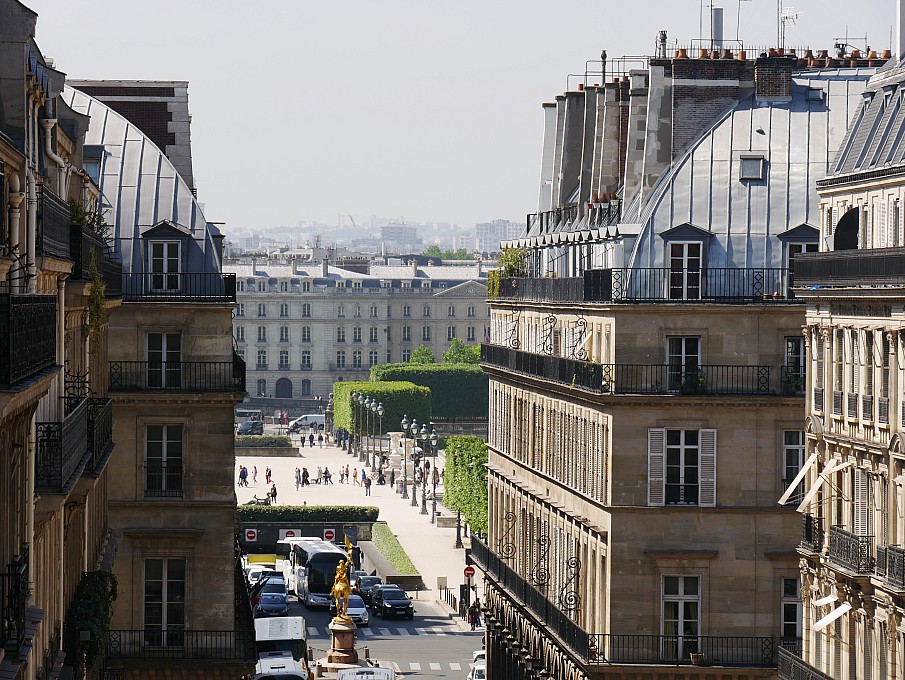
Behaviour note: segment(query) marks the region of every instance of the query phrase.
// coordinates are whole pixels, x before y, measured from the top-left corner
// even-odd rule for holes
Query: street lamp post
[[[370,397],[366,397],[363,405],[365,421],[365,444],[359,453],[359,461],[362,462],[366,461],[371,444],[370,430],[371,428],[371,407],[372,401]]]
[[[419,425],[413,418],[410,428],[411,427],[413,442],[412,456],[413,470],[411,505],[413,507],[417,507],[417,484],[415,476],[415,455],[418,441]]]
[[[462,540],[461,531],[462,526],[461,521],[461,510],[457,508],[456,540],[455,543],[454,548],[459,549],[463,549],[464,547]]]
[[[358,398],[359,410],[359,429],[357,454],[360,458],[362,447],[362,431],[364,427],[364,403],[366,398],[365,395],[360,393]]]
[[[356,406],[359,395],[359,393],[353,390],[351,393],[353,417],[352,430],[348,439],[347,450],[347,454],[352,454],[355,446],[356,430],[356,424],[357,420],[356,413]]]
[[[430,443],[432,448],[434,459],[434,463],[432,471],[432,507],[431,522],[433,525],[436,521],[437,511],[437,487],[439,480],[439,473],[436,464],[436,447],[438,442],[438,438],[435,431],[432,431],[430,438]]]
[[[379,436],[379,454],[381,459],[383,458],[382,449],[382,442],[383,428],[382,421],[385,411],[383,404],[382,403],[378,403],[376,411],[379,419],[378,438]],[[374,466],[372,463],[372,469]]]
[[[406,415],[401,423],[402,433],[403,433],[402,444],[403,449],[402,454],[403,480],[403,486],[402,499],[408,499],[407,478],[407,463],[406,440],[406,436],[409,425],[409,422]]]

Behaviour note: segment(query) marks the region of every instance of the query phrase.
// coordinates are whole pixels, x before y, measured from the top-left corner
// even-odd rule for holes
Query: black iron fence
[[[789,290],[790,280],[789,270],[783,268],[625,268],[588,270],[580,277],[556,278],[511,277],[501,279],[499,299],[545,302],[654,303],[715,303],[736,304],[795,301]]]
[[[88,280],[91,259],[93,255],[100,276],[105,285],[105,293],[107,297],[120,297],[122,290],[122,264],[102,237],[88,228],[80,225],[70,225],[70,250],[73,261],[73,271],[72,278],[78,280]]]
[[[597,663],[628,664],[712,665],[735,667],[776,667],[774,637],[701,636],[693,635],[680,636],[592,634],[590,638],[590,660]]]
[[[11,642],[15,642],[17,650],[23,644],[25,633],[25,616],[28,597],[28,569],[30,553],[30,548],[28,544],[23,544],[19,555],[15,557],[13,561],[7,564],[5,571],[0,572],[0,648]]]
[[[821,518],[806,514],[803,517],[801,546],[813,552],[821,552],[824,539],[823,522]]]
[[[88,399],[80,399],[70,407],[61,422],[37,422],[35,486],[38,490],[50,493],[61,493],[66,489],[88,452]]]
[[[123,273],[122,296],[124,302],[236,302],[236,275],[213,272],[176,272],[174,273]]]
[[[57,321],[55,296],[0,294],[0,387],[10,387],[56,364],[56,331]]]
[[[241,367],[241,376],[238,363],[234,360],[226,362],[179,362],[113,361],[109,362],[109,388],[111,392],[141,391],[178,392],[245,391],[244,361]]]
[[[481,362],[540,378],[557,381],[575,387],[579,387],[599,392],[603,392],[603,365],[559,357],[535,354],[497,345],[481,344]]]
[[[488,547],[486,543],[473,534],[471,540],[472,549],[471,556],[474,561],[494,583],[501,587],[509,597],[516,599],[529,610],[546,629],[575,651],[582,658],[589,659],[589,636],[582,628],[556,606],[543,594],[517,573]]]
[[[905,590],[905,550],[900,546],[894,545],[877,547],[876,570],[877,574],[885,579],[888,584],[900,590]]]
[[[179,628],[159,629],[149,627],[143,630],[110,630],[109,634],[106,655],[107,661],[140,659],[203,660],[245,660],[254,658],[254,633],[249,631],[203,631],[187,630]]]
[[[829,533],[829,544],[828,557],[837,564],[857,574],[872,574],[874,569],[874,558],[872,548],[873,536],[861,536],[848,531],[839,526],[831,526]]]
[[[183,497],[183,466],[180,460],[161,462],[148,462],[146,472],[145,497]]]
[[[88,398],[88,446],[91,452],[91,456],[86,470],[93,472],[100,472],[100,467],[105,457],[113,445],[113,404],[110,398]]]
[[[792,651],[781,647],[778,651],[778,675],[781,680],[833,680],[832,677],[821,672],[811,666],[804,661]]]
[[[52,256],[70,259],[70,235],[71,221],[69,204],[44,186],[41,190],[39,197],[39,208],[37,238],[37,248],[39,253],[44,256]]]
[[[826,286],[862,286],[866,284],[883,285],[905,283],[905,248],[882,248],[878,249],[836,251],[795,255],[795,287]]]

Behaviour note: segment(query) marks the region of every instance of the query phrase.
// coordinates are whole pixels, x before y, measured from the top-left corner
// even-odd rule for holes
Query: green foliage
[[[325,505],[295,506],[287,505],[265,506],[241,505],[237,507],[240,520],[245,523],[260,522],[306,522],[310,523],[323,522],[373,522],[377,520],[379,513],[379,508],[372,506],[341,506]]]
[[[371,382],[339,382],[334,384],[333,400],[334,408],[334,424],[336,428],[342,428],[354,433],[363,433],[368,420],[361,418],[362,408],[356,401],[353,409],[351,392],[356,391],[377,400],[385,408],[381,433],[399,430],[401,421],[405,416],[423,423],[431,422],[431,393],[429,388],[404,381]],[[372,414],[370,418],[372,432],[380,431],[380,420]]]
[[[528,251],[523,248],[507,248],[502,251],[499,261],[500,269],[504,277],[523,277],[528,275],[527,258]]]
[[[415,364],[434,364],[436,361],[433,351],[428,347],[422,344],[412,352],[410,363]]]
[[[488,519],[487,463],[488,459],[487,446],[483,440],[477,437],[465,436],[454,436],[449,438],[446,448],[446,466],[444,470],[444,505],[453,510],[459,510],[469,525],[477,532],[486,534]]]
[[[418,573],[406,552],[404,550],[396,537],[392,532],[386,523],[375,523],[372,528],[372,540],[375,546],[391,564],[398,574],[403,575],[414,575]]]
[[[423,251],[422,255],[429,257],[436,257],[444,260],[468,260],[472,259],[472,255],[464,248],[460,248],[455,250],[442,250],[436,245],[430,245]]]
[[[75,650],[67,649],[67,664],[70,658],[69,653],[73,653],[74,677],[78,679],[84,678],[87,670],[92,668],[101,655],[108,632],[114,603],[117,596],[117,578],[111,573],[103,570],[85,573],[78,585],[66,615],[67,626],[77,636],[70,644],[77,644],[82,654],[75,653]],[[89,641],[78,641],[78,631],[90,631]]]
[[[262,447],[271,448],[294,447],[289,436],[282,436],[266,435],[262,436],[256,435],[243,435],[235,437],[235,448],[241,448]]]
[[[502,274],[500,270],[490,270],[487,275],[487,279],[488,299],[493,300],[497,299],[499,297],[501,286],[501,282]]]
[[[448,364],[476,364],[480,363],[480,345],[476,345],[466,346],[460,339],[453,339],[448,349],[443,355],[443,363]]]
[[[95,339],[98,333],[102,332],[107,320],[107,312],[105,292],[106,287],[98,268],[94,249],[91,248],[88,273],[91,284],[87,305],[88,317],[88,330],[91,338]]]
[[[432,414],[437,417],[450,418],[465,418],[486,417],[488,413],[489,387],[488,379],[479,366],[472,364],[419,364],[398,363],[378,365],[371,368],[371,379],[379,384],[384,381],[407,381],[430,389]]]
[[[106,240],[110,237],[111,226],[106,222],[103,211],[96,207],[92,210],[88,210],[79,202],[75,200],[69,200],[70,223],[86,227]]]

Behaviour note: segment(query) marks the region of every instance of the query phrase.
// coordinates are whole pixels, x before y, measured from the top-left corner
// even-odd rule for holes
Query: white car
[[[360,596],[356,595],[350,595],[347,610],[347,614],[351,620],[359,626],[364,627],[369,625],[369,614],[366,605]],[[336,609],[335,601],[331,599],[330,610],[334,614]]]
[[[482,649],[473,652],[473,665],[486,664],[486,650]]]
[[[472,667],[467,677],[467,680],[485,680],[486,676],[486,665],[482,662]]]

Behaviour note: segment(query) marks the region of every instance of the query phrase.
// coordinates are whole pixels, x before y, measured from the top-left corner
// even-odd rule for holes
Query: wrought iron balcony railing
[[[232,273],[204,272],[180,272],[176,273],[123,273],[122,297],[124,302],[173,302],[220,303],[236,301],[236,275]]]
[[[143,630],[110,630],[106,651],[106,661],[117,660],[227,660],[243,661],[255,658],[253,633],[246,631],[200,631],[171,628],[164,630],[149,627]]]
[[[829,534],[829,545],[828,556],[831,561],[844,568],[857,574],[870,574],[874,572],[873,536],[860,536],[846,530],[839,526],[831,526]]]
[[[39,207],[37,245],[39,253],[44,256],[51,256],[70,259],[70,235],[71,221],[69,204],[50,190],[46,186],[41,189],[39,197]]]
[[[101,472],[105,458],[113,446],[113,401],[108,398],[88,398],[88,446],[91,453],[91,457],[85,471],[96,474]]]
[[[584,659],[589,659],[589,637],[586,632],[544,594],[511,568],[506,562],[492,551],[482,540],[473,535],[471,540],[472,550],[471,555],[476,564],[485,572],[490,579],[504,590],[508,596],[515,598],[533,614],[545,627]]]
[[[87,228],[80,225],[70,225],[70,250],[73,261],[73,269],[72,280],[88,280],[91,259],[93,255],[100,276],[105,285],[105,296],[110,297],[119,297],[122,292],[122,264],[100,235]]]
[[[166,363],[142,361],[109,361],[109,388],[111,392],[190,392],[245,391],[245,367],[241,358],[235,357],[233,361],[223,362],[170,362]]]
[[[773,637],[705,636],[692,635],[674,636],[597,634],[590,636],[590,660],[597,663],[620,664],[666,664],[675,665],[704,664],[725,667],[776,667],[776,657]]]
[[[9,388],[56,364],[56,327],[57,321],[56,296],[20,295],[0,293],[0,388]]]
[[[865,285],[905,285],[905,248],[880,248],[874,249],[836,251],[795,255],[795,286],[801,288],[817,286],[861,287]]]
[[[481,360],[485,364],[603,394],[691,394],[730,395],[763,395],[780,394],[782,386],[773,384],[773,372],[770,366],[747,366],[703,365],[690,370],[674,365],[600,364],[561,357],[532,353],[492,344],[481,344]]]
[[[789,290],[790,276],[788,270],[780,268],[666,268],[628,268],[587,270],[582,277],[551,278],[518,277],[501,279],[498,297],[502,299],[539,302],[638,303],[713,303],[731,304],[794,302]]]
[[[822,551],[824,539],[823,522],[822,518],[813,516],[805,513],[803,520],[801,546],[802,547],[812,552],[818,552]]]
[[[797,655],[793,651],[780,647],[778,651],[778,673],[780,680],[833,680],[832,677],[821,672],[811,666],[804,661]]]
[[[0,648],[11,642],[16,642],[16,648],[22,647],[25,635],[25,617],[28,595],[28,576],[30,552],[29,544],[23,544],[19,555],[6,565],[6,570],[0,573]]]
[[[145,489],[144,497],[182,497],[184,493],[183,486],[184,469],[181,461],[147,462]]]
[[[878,575],[884,578],[888,584],[900,591],[905,591],[905,550],[901,546],[893,545],[888,546],[877,546],[877,552],[876,571]]]
[[[88,399],[72,400],[62,421],[58,422],[37,422],[37,435],[35,483],[36,489],[48,493],[64,493],[74,481],[75,474],[82,466],[90,452],[88,446]]]

